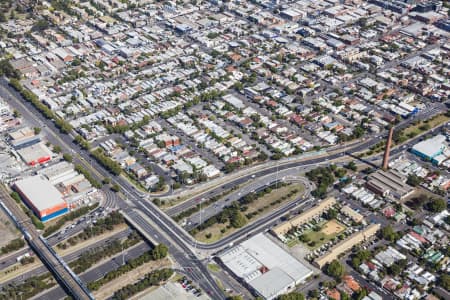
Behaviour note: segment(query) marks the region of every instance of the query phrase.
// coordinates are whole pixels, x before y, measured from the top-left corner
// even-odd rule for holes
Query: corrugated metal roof
[[[40,211],[50,208],[56,205],[60,204],[64,201],[60,192],[48,181],[39,176],[35,176],[27,178],[15,182],[15,186],[29,199],[36,208]]]

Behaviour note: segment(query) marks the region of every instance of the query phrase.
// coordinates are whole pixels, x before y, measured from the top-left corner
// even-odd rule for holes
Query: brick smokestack
[[[390,150],[392,142],[393,133],[394,129],[392,126],[389,131],[388,137],[384,154],[382,167],[385,171],[386,170],[388,169]]]

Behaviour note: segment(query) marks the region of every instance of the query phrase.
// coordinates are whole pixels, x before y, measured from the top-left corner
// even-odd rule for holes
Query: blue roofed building
[[[434,164],[438,164],[438,160],[436,160],[437,157],[443,154],[444,150],[447,148],[446,139],[445,135],[438,135],[432,138],[422,141],[418,143],[412,147],[411,152],[416,155],[423,159],[431,161]]]

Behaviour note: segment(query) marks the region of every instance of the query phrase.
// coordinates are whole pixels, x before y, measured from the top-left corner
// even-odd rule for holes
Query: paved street
[[[67,263],[74,261],[84,253],[88,252],[88,251],[99,247],[108,243],[113,240],[121,240],[128,236],[131,232],[131,229],[126,229],[108,238],[100,240],[84,248],[75,251],[67,255],[63,256],[64,261],[69,262]],[[41,266],[31,271],[23,274],[13,279],[0,283],[0,288],[6,285],[15,283],[19,283],[24,280],[34,276],[40,275],[49,271],[47,269],[45,266]]]
[[[40,124],[40,122],[44,123],[48,131],[46,137],[50,139],[54,138],[64,151],[65,152],[74,154],[74,162],[82,163],[87,169],[92,170],[94,176],[98,179],[102,177],[110,177],[111,175],[82,149],[77,145],[73,143],[73,139],[68,135],[63,134],[60,139],[59,134],[52,121],[44,119],[42,115],[30,104],[27,102],[22,103],[19,95],[8,86],[3,79],[0,83],[0,95],[6,99],[24,115]],[[166,222],[159,222],[159,229],[171,234],[171,238],[176,241],[176,244],[184,249],[184,254],[177,257],[177,261],[182,265],[193,265],[189,276],[194,279],[206,278],[198,283],[201,288],[209,293],[216,299],[224,299],[223,293],[211,277],[203,264],[197,260],[191,261],[189,257],[196,257],[179,237],[179,232],[184,232],[175,224],[167,221],[168,217],[164,214],[153,204],[144,202],[146,206],[143,212],[148,215],[151,219],[157,218],[166,219]],[[126,198],[132,202],[134,206],[138,207],[142,205],[142,196],[133,185],[119,176],[112,176],[112,182],[119,185]],[[119,208],[126,210],[130,210],[128,202],[122,201],[116,203]],[[151,232],[156,231],[146,223],[145,230]],[[172,230],[177,230],[176,234],[171,233]]]

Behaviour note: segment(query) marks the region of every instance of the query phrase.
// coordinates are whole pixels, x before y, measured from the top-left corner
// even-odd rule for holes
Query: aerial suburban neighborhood
[[[188,0],[0,0],[0,236],[0,299],[148,300],[191,299],[234,300],[342,300],[450,300],[450,0],[252,0],[248,1]]]

